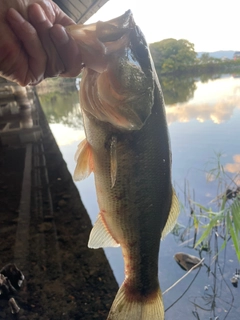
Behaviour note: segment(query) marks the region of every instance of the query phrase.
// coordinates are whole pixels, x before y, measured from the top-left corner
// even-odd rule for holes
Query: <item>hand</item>
[[[68,36],[64,27],[74,23],[68,16],[64,14],[56,4],[50,0],[36,0],[10,0],[1,2],[0,7],[0,28],[1,32],[0,45],[0,75],[10,80],[17,82],[22,86],[29,85],[34,85],[46,78],[60,75],[64,77],[76,77],[80,72],[82,67],[81,58],[78,47],[73,39]]]

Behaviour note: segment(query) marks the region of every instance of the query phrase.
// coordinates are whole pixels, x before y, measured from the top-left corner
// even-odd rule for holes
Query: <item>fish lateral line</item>
[[[111,187],[112,189],[115,185],[116,180],[117,176],[117,138],[116,136],[112,136],[110,146],[110,168],[111,174],[110,172],[111,178]]]

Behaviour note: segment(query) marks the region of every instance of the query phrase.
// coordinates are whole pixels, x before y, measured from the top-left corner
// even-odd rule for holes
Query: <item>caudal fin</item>
[[[164,308],[161,291],[159,290],[153,298],[151,295],[151,299],[146,298],[139,301],[134,301],[133,297],[130,299],[128,298],[126,292],[125,287],[123,284],[118,291],[109,313],[107,320],[164,320]]]

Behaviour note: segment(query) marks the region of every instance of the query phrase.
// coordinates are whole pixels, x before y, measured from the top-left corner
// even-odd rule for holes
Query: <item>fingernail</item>
[[[68,43],[69,39],[68,34],[66,32],[64,27],[60,26],[56,26],[52,28],[51,33],[52,38],[53,36],[54,42],[55,42],[59,45],[63,45],[67,43]]]
[[[8,11],[8,17],[12,22],[19,23],[23,23],[25,20],[24,19],[15,9],[11,8]]]

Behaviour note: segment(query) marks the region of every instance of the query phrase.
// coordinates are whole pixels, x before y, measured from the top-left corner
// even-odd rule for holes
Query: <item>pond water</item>
[[[224,193],[228,188],[234,191],[240,184],[240,179],[238,175],[240,168],[240,78],[236,75],[224,75],[204,76],[198,78],[160,78],[166,104],[166,112],[171,141],[173,159],[172,172],[173,182],[179,198],[182,208],[176,228],[162,241],[159,259],[159,277],[162,291],[165,291],[187,273],[178,266],[173,257],[178,252],[183,252],[204,258],[204,265],[199,269],[194,270],[170,290],[164,294],[164,302],[166,310],[166,319],[232,319],[239,319],[240,309],[239,303],[240,296],[238,287],[234,287],[230,281],[240,267],[230,237],[225,248],[221,249],[226,225],[220,225],[213,230],[209,241],[204,242],[204,250],[194,249],[195,236],[199,239],[202,231],[201,224],[207,224],[209,220],[199,215],[204,213],[196,203],[217,211]],[[77,88],[73,87],[67,87],[60,92],[50,92],[39,95],[44,110],[53,133],[69,169],[72,175],[75,167],[74,155],[78,144],[84,137]],[[84,204],[94,224],[98,212],[93,175],[87,179],[76,184]],[[121,284],[124,278],[124,270],[121,249],[111,248],[105,251],[118,283]],[[210,169],[217,168],[223,169],[217,180],[213,179],[215,172]],[[234,200],[228,200],[228,206]],[[218,161],[222,163],[218,166]]]

